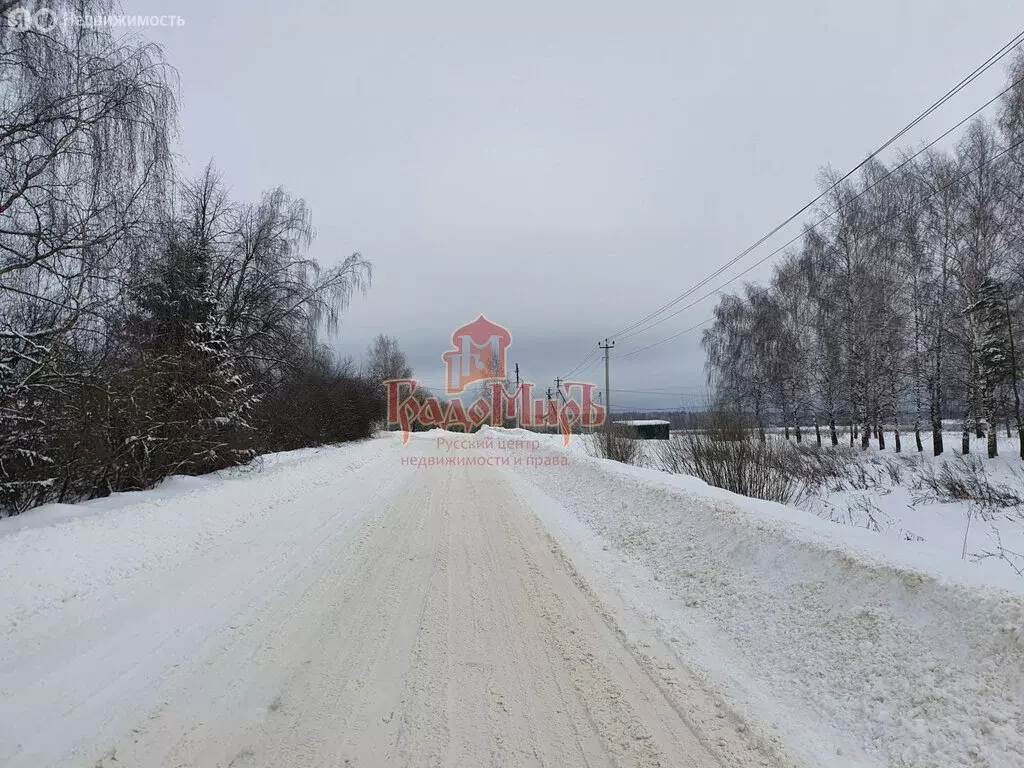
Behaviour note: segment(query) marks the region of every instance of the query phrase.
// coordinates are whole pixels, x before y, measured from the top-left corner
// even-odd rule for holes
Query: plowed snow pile
[[[591,564],[594,579],[619,592],[626,602],[643,605],[648,620],[683,658],[702,667],[737,706],[776,724],[785,740],[822,765],[951,766],[1024,766],[1024,581],[1003,570],[947,561],[919,542],[896,542],[874,533],[827,523],[797,510],[728,493],[691,478],[589,458],[576,447],[563,452],[560,440],[542,436],[543,451],[568,456],[568,465],[517,470],[522,491],[570,551]]]

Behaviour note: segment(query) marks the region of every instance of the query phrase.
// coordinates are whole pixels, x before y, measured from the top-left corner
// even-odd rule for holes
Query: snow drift
[[[574,517],[625,557],[630,569],[646,578],[646,586],[623,597],[649,605],[649,619],[679,654],[704,667],[739,705],[776,724],[786,740],[822,765],[977,766],[1024,766],[1024,583],[1001,570],[948,562],[918,542],[895,542],[868,531],[841,527],[789,508],[728,493],[697,480],[585,457],[571,450],[569,464],[523,475],[525,494],[535,493],[535,509],[545,507],[532,485],[546,497],[546,521]],[[563,536],[570,551],[583,552],[582,538],[563,525]],[[605,576],[622,591],[623,573],[605,564]]]

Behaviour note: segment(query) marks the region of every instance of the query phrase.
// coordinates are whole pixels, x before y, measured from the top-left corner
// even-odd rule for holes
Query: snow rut
[[[522,507],[497,475],[462,467],[446,471],[408,474],[400,488],[380,503],[356,536],[335,548],[328,567],[300,593],[284,592],[164,696],[168,700],[107,751],[101,766],[231,765],[235,767],[291,765],[314,766],[685,766],[696,768],[718,765],[563,569],[529,509]]]

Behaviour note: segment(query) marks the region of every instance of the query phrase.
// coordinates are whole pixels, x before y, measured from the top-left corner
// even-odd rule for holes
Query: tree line
[[[0,27],[0,517],[49,501],[73,501],[117,491],[146,488],[173,473],[199,474],[243,462],[260,453],[364,437],[384,412],[373,356],[363,376],[351,361],[338,361],[319,340],[319,331],[336,325],[351,299],[370,285],[372,265],[357,252],[326,268],[307,255],[314,233],[307,205],[278,187],[249,202],[234,201],[212,165],[193,181],[177,178],[171,147],[176,125],[175,74],[155,44],[101,27],[59,25],[47,30]],[[53,0],[47,5],[59,13],[100,14],[112,10],[104,0]],[[405,366],[392,340],[382,337],[389,366]]]
[[[867,447],[873,438],[884,449],[889,430],[896,450],[903,450],[901,432],[913,434],[916,450],[943,454],[943,420],[957,420],[962,435],[960,450],[968,454],[972,435],[986,436],[989,457],[997,455],[1000,430],[1018,439],[1024,459],[1024,437],[1020,385],[1024,361],[1024,56],[1019,55],[1009,71],[1009,82],[994,119],[978,118],[968,123],[951,148],[906,152],[890,166],[872,158],[856,175],[845,179],[830,169],[822,172],[820,183],[823,194],[813,223],[806,226],[798,245],[783,255],[765,286],[747,284],[741,292],[722,296],[702,340],[709,380],[720,408],[740,414],[763,436],[768,425],[784,426],[787,437],[804,438],[803,430],[813,424],[814,439],[839,444],[839,428],[848,427],[850,443]]]

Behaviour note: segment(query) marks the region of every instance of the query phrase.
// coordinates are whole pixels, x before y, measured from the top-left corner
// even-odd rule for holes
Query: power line
[[[723,265],[681,294],[639,320],[613,334],[612,337],[618,339],[679,303],[747,256],[754,250],[802,215],[887,148],[893,144],[993,66],[1024,40],[1024,30],[1021,30],[1007,43],[910,122],[891,137],[827,189],[808,202],[782,222]]]
[[[755,269],[804,237],[808,228],[812,229],[844,210],[886,180],[929,151],[932,147],[951,133],[976,117],[1005,95],[1024,82],[1023,76],[984,102],[978,109],[932,140],[908,158],[865,187],[835,210],[823,216],[793,238],[787,241],[766,256],[753,263],[715,289],[675,311],[657,319],[647,326],[617,338],[621,341],[645,332],[690,309],[740,279],[745,274]]]
[[[822,217],[803,231],[711,291],[683,307],[651,323],[645,327],[637,329],[618,337],[620,341],[642,333],[690,309],[750,272],[804,237],[808,229],[813,229],[832,218],[912,162],[922,154],[960,128],[1024,81],[1023,76],[933,140],[897,165],[831,212]]]
[[[1009,53],[1024,37],[1024,29],[1009,42],[912,121],[833,184],[772,230],[721,267],[700,281],[682,294],[640,320],[614,334],[614,338],[623,338],[625,334],[665,311],[687,297],[743,258],[830,193],[837,187],[910,130]]]
[[[899,210],[892,216],[871,229],[852,239],[852,243],[858,243],[862,238],[874,233],[900,216],[909,213],[934,196],[951,188],[972,174],[1001,158],[1019,146],[1024,145],[1024,137],[1013,144],[1008,146],[992,157],[960,175],[946,185],[936,189],[921,199],[917,206],[912,206],[905,210]],[[646,346],[619,356],[619,359],[630,357],[679,337],[686,333],[713,321],[715,317],[711,317],[691,327]],[[711,295],[740,277],[742,273],[716,288]],[[771,287],[760,288],[760,293],[767,293]],[[796,238],[803,237],[803,233]]]
[[[686,413],[710,410],[713,406],[707,404],[693,405],[669,404],[665,405],[628,407],[630,406],[625,406],[621,407],[617,406],[612,409],[612,414],[622,415],[623,414],[652,413],[681,412]]]
[[[684,387],[679,390],[671,390],[656,388],[646,389],[612,388],[611,392],[615,393],[635,395],[666,396],[678,397],[682,400],[697,400],[708,393],[704,385],[694,385],[688,388]],[[419,387],[426,389],[433,389],[428,381],[416,379]],[[672,407],[679,407],[681,403],[675,403]],[[603,359],[596,362],[601,363]]]
[[[580,372],[579,376],[581,377],[585,376],[591,372],[601,364],[602,359],[600,356],[584,370]]]
[[[567,373],[561,378],[565,379],[568,378],[577,371],[597,352],[597,347],[591,349],[585,357],[575,366]]]
[[[707,391],[705,387],[701,386],[684,392],[670,391],[655,389],[624,389],[612,388],[612,392],[618,392],[640,394],[651,394],[666,395],[684,397],[698,397]]]
[[[659,341],[633,351],[620,355],[620,359],[628,358],[647,350],[653,347],[661,345],[703,326],[713,321],[714,316],[676,333]]]

